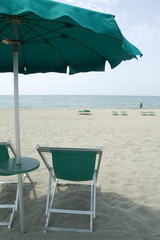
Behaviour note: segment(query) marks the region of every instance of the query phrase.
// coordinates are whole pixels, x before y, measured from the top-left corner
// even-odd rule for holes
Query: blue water
[[[139,105],[141,101],[143,104],[143,108],[150,109],[156,109],[160,108],[160,96],[117,96],[95,95],[21,95],[20,98],[19,103],[21,108],[110,108],[112,109],[117,108],[126,109],[139,108]],[[14,100],[13,96],[6,95],[4,96],[0,95],[0,108],[14,108],[14,103],[13,105]]]

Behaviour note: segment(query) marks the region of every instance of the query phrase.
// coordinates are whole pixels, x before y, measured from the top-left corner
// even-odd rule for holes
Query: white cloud
[[[156,21],[156,22],[159,26],[160,28],[160,16],[157,16]]]
[[[57,0],[58,2],[62,2],[68,4],[72,4],[72,5],[88,9],[102,12],[108,13],[109,9],[119,3],[120,0]]]
[[[130,41],[136,44],[141,44],[141,45],[152,41],[155,40],[160,40],[160,30],[158,26],[156,25],[152,26],[145,24],[141,25],[137,25],[127,26],[123,29],[125,30],[124,33],[125,37]]]

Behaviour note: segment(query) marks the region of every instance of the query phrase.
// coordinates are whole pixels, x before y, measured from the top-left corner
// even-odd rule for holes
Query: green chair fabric
[[[97,152],[89,152],[75,151],[77,152],[69,151],[50,151],[52,152],[53,170],[54,168],[55,177],[61,179],[73,181],[88,181],[92,179],[93,179],[94,170],[96,157]]]
[[[6,145],[0,145],[0,163],[4,162],[8,160],[9,160],[9,154],[8,149]]]

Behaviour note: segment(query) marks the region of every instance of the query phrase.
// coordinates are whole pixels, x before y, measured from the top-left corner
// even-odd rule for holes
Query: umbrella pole
[[[14,41],[13,42],[13,63],[14,81],[14,104],[15,122],[15,132],[16,150],[16,162],[17,164],[21,164],[21,160],[20,141],[20,133],[19,114],[19,100],[18,81],[18,49],[19,51],[18,41],[16,41],[18,38],[18,23],[16,22],[13,23],[14,35],[16,40]],[[23,187],[22,178],[22,174],[18,174],[18,181],[19,199],[20,217],[21,233],[24,234],[25,232],[24,212],[23,193]]]

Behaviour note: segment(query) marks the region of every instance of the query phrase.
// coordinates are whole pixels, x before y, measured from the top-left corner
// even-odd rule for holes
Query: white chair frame
[[[37,144],[37,150],[46,166],[49,172],[49,181],[47,198],[46,207],[46,221],[45,228],[44,232],[51,231],[66,231],[87,232],[92,232],[93,230],[93,218],[95,218],[96,214],[96,185],[98,173],[102,156],[103,149],[102,148],[98,149],[94,149],[74,148],[57,148],[41,147]],[[68,151],[85,151],[96,152],[99,156],[97,160],[97,164],[95,169],[94,172],[93,178],[90,182],[89,184],[81,183],[75,183],[71,182],[71,181],[66,183],[62,182],[60,182],[58,178],[55,177],[53,169],[49,164],[44,154],[44,153],[52,151],[53,150],[58,150],[63,151],[61,150]],[[77,210],[61,209],[57,209],[53,207],[53,203],[56,191],[56,187],[61,184],[66,185],[72,184],[70,185],[89,185],[90,187],[90,210],[86,211],[87,210]],[[90,228],[88,229],[72,228],[52,227],[48,226],[49,224],[50,214],[53,213],[57,213],[72,214],[76,214],[89,215],[90,217]],[[51,190],[52,180],[53,178],[55,182],[54,185],[53,192],[51,195]]]
[[[10,182],[12,181],[8,182],[5,181],[1,182],[0,183],[1,184],[17,184],[16,196],[15,201],[13,204],[0,204],[0,209],[12,209],[12,212],[11,212],[9,221],[0,222],[0,226],[8,226],[9,230],[12,226],[13,220],[14,219],[15,211],[19,210],[18,209],[18,203],[19,195],[18,186],[18,182]],[[4,145],[11,150],[11,151],[16,158],[16,153],[14,148],[11,142],[12,141],[7,141],[9,142],[0,142],[0,145]],[[33,183],[33,182],[29,174],[27,173],[25,174],[23,174],[22,182],[24,183],[26,177],[28,178],[31,183]],[[6,177],[8,176],[4,176],[2,177]]]

